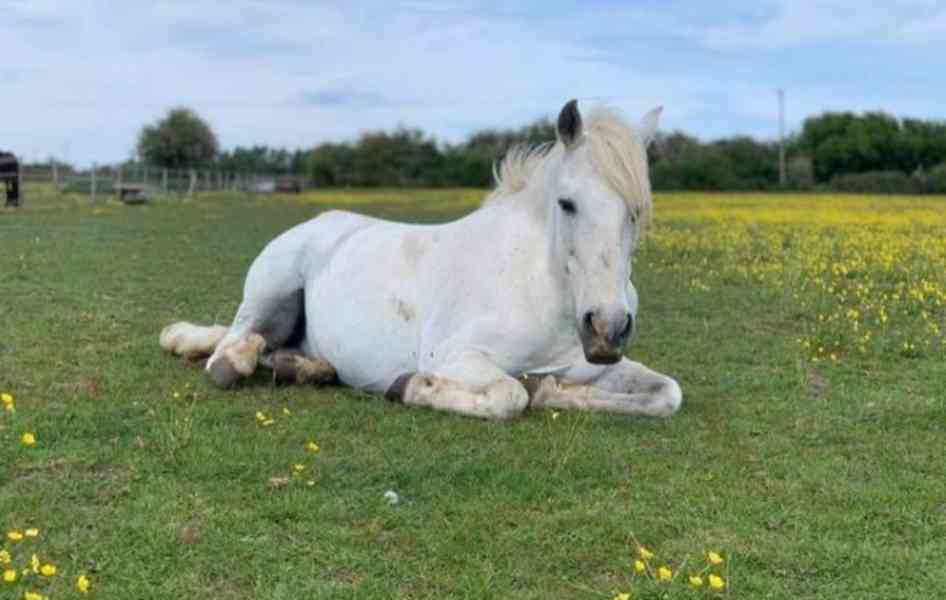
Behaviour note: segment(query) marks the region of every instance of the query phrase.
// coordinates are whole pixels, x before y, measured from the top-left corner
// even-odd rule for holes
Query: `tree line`
[[[705,142],[679,131],[660,135],[650,149],[652,187],[661,190],[734,190],[815,189],[901,193],[946,193],[946,122],[897,118],[882,112],[830,112],[805,119],[801,131],[785,141],[785,183],[780,183],[778,143],[741,136]],[[442,144],[419,129],[406,127],[362,133],[355,141],[323,143],[308,149],[294,150],[257,146],[220,151],[215,134],[199,116],[186,109],[174,109],[161,121],[143,128],[136,148],[140,160],[170,168],[211,167],[238,172],[252,172],[299,176],[317,187],[440,187],[447,186],[486,187],[491,184],[493,163],[515,144],[535,144],[555,140],[555,126],[546,118],[518,128],[480,130],[457,144]]]

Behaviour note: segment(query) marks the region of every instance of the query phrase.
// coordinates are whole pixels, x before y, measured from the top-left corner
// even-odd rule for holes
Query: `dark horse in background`
[[[11,153],[0,151],[0,180],[5,184],[6,192],[6,206],[19,206],[20,200],[20,192],[19,187],[20,181],[19,164],[15,156]]]

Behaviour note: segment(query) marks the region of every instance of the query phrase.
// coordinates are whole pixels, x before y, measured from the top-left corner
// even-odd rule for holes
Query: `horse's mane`
[[[591,111],[584,123],[582,143],[587,145],[591,161],[596,172],[625,202],[630,210],[637,215],[642,224],[648,222],[652,211],[652,203],[648,170],[646,148],[638,133],[614,109],[598,108]],[[486,202],[494,202],[524,190],[534,181],[541,178],[541,171],[565,151],[562,143],[548,142],[536,146],[520,145],[512,147],[501,160],[494,165],[493,172],[496,185]]]

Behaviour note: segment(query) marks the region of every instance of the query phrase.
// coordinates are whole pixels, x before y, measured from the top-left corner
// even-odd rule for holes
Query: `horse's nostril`
[[[626,323],[621,333],[621,337],[626,337],[631,331],[633,327],[633,317],[629,312],[626,319]]]
[[[583,321],[584,327],[589,331],[593,331],[593,320],[594,316],[593,311],[589,311],[584,314]]]

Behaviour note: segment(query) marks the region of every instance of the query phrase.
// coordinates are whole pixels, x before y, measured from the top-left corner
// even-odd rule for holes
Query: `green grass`
[[[684,577],[710,548],[726,554],[729,598],[946,598],[946,416],[942,388],[946,375],[940,355],[874,364],[869,372],[843,364],[818,370],[818,386],[797,344],[799,324],[783,292],[737,277],[721,277],[704,293],[690,290],[693,275],[715,267],[651,243],[634,264],[643,325],[629,355],[677,378],[684,385],[685,408],[671,420],[648,420],[596,414],[531,412],[510,423],[490,423],[396,405],[342,388],[273,387],[262,374],[235,391],[216,391],[196,366],[159,352],[156,334],[171,321],[227,322],[236,309],[247,265],[273,235],[341,200],[371,214],[410,221],[443,221],[469,209],[474,193],[450,190],[417,192],[413,202],[403,193],[326,192],[303,198],[257,198],[234,195],[161,198],[138,208],[33,192],[22,209],[0,211],[0,390],[16,396],[16,415],[0,412],[0,528],[40,528],[39,538],[2,543],[21,567],[33,552],[60,569],[52,580],[0,585],[0,598],[19,598],[30,588],[57,598],[77,597],[74,577],[87,573],[96,598],[607,598],[630,589],[635,598],[704,597],[712,594],[687,590]],[[631,576],[635,539],[657,552],[655,564],[687,565],[671,585]],[[305,473],[276,488],[269,479],[288,476],[293,463],[306,464]],[[35,431],[38,443],[29,449],[18,442],[23,431]],[[698,235],[716,223],[676,223]],[[274,415],[274,426],[257,427],[257,410]],[[392,507],[381,496],[391,488],[402,496]],[[313,438],[323,450],[313,457],[303,447]]]

